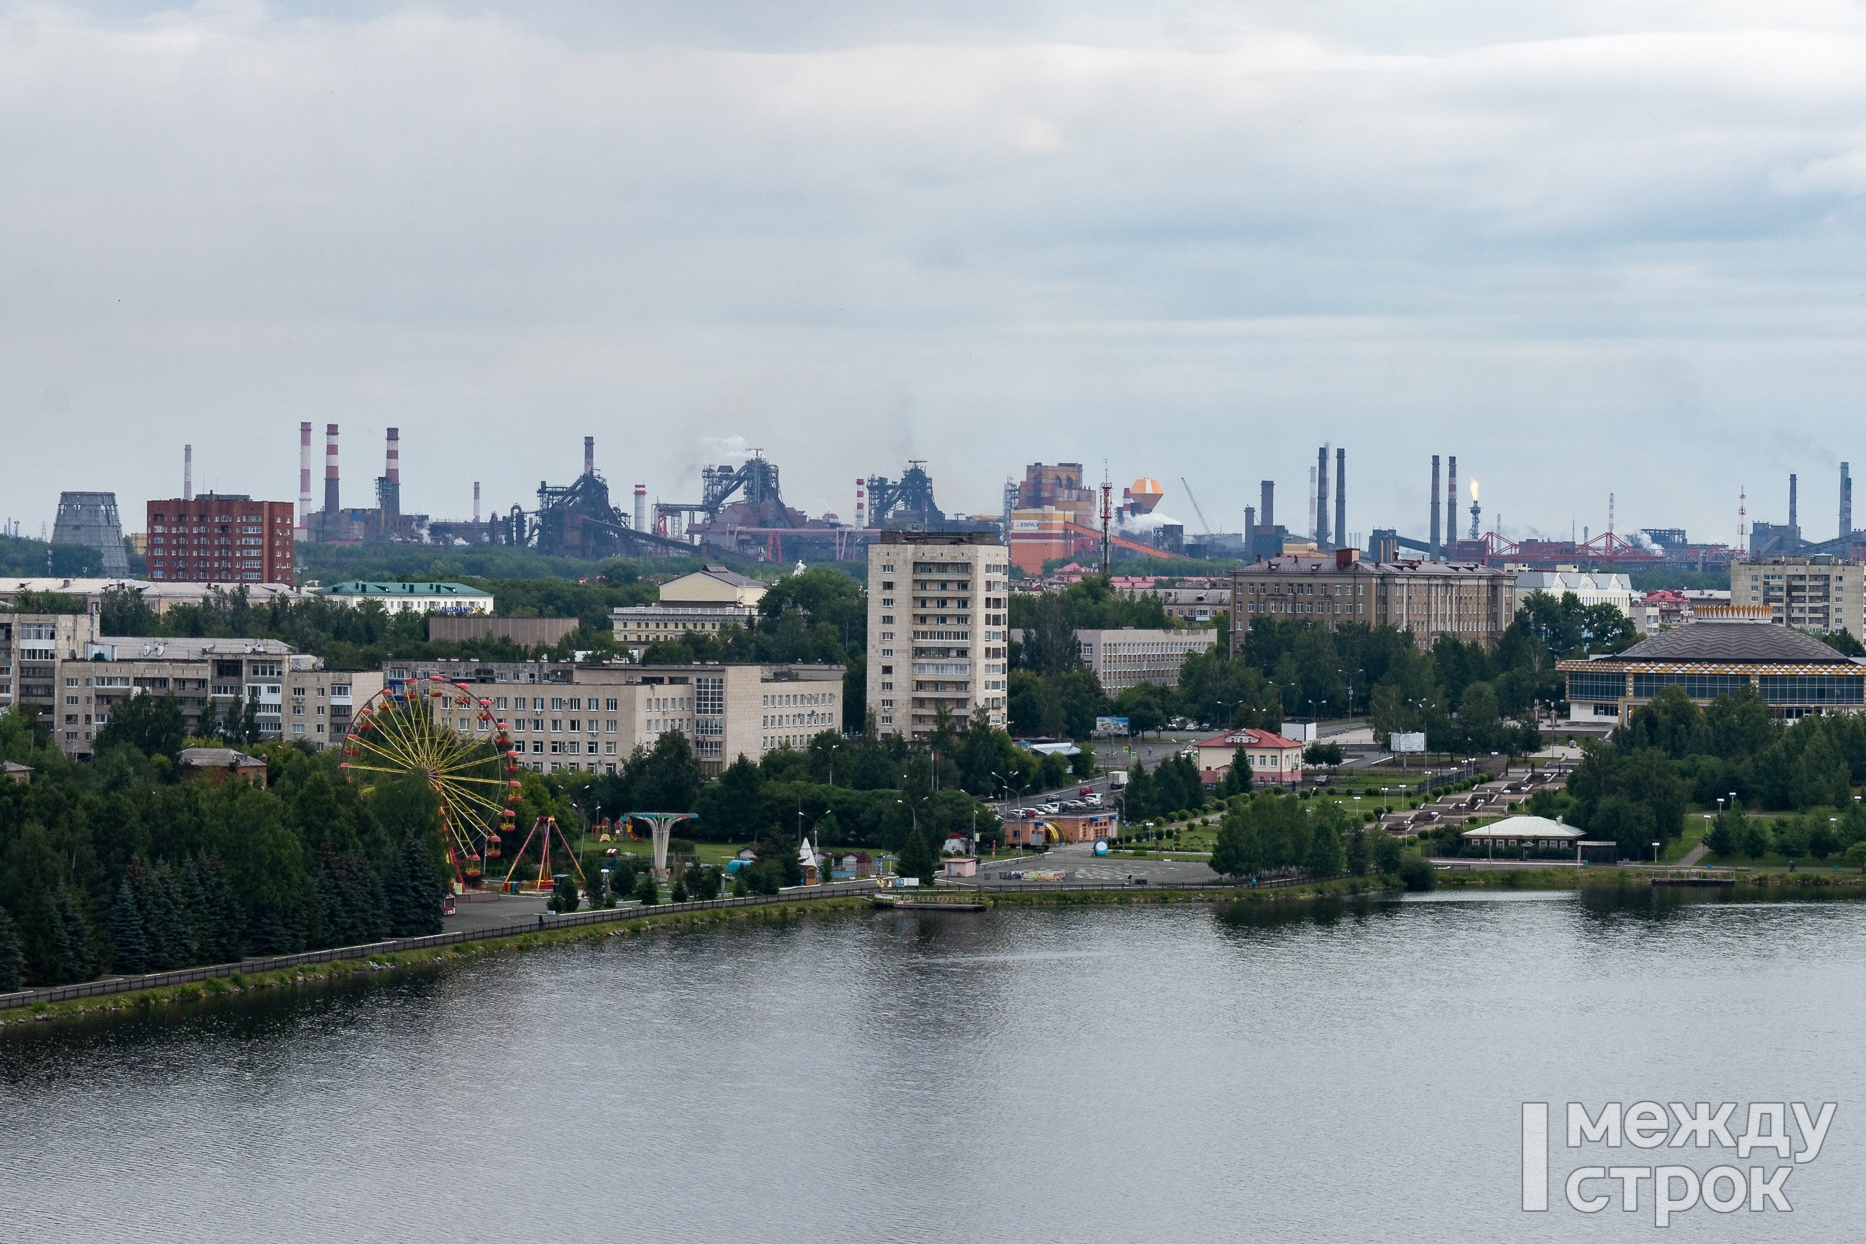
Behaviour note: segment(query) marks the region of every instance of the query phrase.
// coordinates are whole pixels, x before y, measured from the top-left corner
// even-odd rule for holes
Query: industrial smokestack
[[[1440,551],[1441,518],[1440,497],[1440,456],[1432,455],[1430,514],[1429,557],[1436,558]]]
[[[1852,515],[1850,466],[1848,462],[1841,462],[1840,470],[1839,538],[1844,541],[1850,539],[1852,532]]]
[[[854,516],[854,525],[856,529],[865,529],[867,508],[866,497],[866,481],[858,477],[856,484],[856,494]]]
[[[385,476],[390,485],[399,485],[399,428],[389,427],[386,432],[386,453]]]
[[[339,425],[332,423],[327,425],[326,434],[324,501],[323,513],[334,517],[340,508],[338,453],[338,441]]]
[[[1789,477],[1789,501],[1788,526],[1792,535],[1798,536],[1799,532],[1798,524],[1797,493],[1798,482],[1796,474],[1791,473]]]
[[[1256,508],[1251,506],[1244,506],[1246,520],[1245,531],[1248,546],[1249,538],[1255,534],[1257,526],[1256,517]]]
[[[594,474],[594,436],[584,436],[584,458],[583,475],[588,476]]]
[[[183,500],[192,500],[192,444],[184,444],[184,477]]]
[[[380,482],[378,498],[384,537],[393,537],[399,522],[399,428],[389,427],[386,431],[385,475]]]
[[[1445,499],[1445,524],[1444,531],[1446,547],[1444,551],[1446,560],[1450,559],[1452,546],[1457,540],[1457,505],[1458,499],[1457,476],[1457,460],[1455,456],[1448,456]]]
[[[481,483],[476,480],[473,487],[473,521],[476,526],[481,520]]]
[[[1260,486],[1260,507],[1261,525],[1266,529],[1275,527],[1274,516],[1274,490],[1275,486],[1273,480],[1262,480]]]
[[[1318,548],[1325,550],[1330,546],[1329,499],[1329,474],[1328,447],[1324,445],[1318,449],[1317,478],[1316,537]]]
[[[1335,492],[1334,539],[1338,548],[1346,545],[1345,487],[1345,448],[1337,448],[1335,460]]]
[[[1317,504],[1316,491],[1317,479],[1316,468],[1310,467],[1308,475],[1308,488],[1307,511],[1308,533],[1312,541],[1320,539],[1317,524]]]
[[[311,480],[311,450],[313,425],[307,421],[300,424],[300,458],[299,477],[298,534],[301,539],[309,539],[309,517],[312,507]]]
[[[634,486],[633,495],[633,526],[636,531],[645,531],[647,527],[647,504],[646,500],[647,492],[645,484],[639,483]]]

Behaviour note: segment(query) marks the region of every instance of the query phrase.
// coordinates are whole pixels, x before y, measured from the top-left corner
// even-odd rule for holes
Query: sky
[[[340,423],[347,504],[366,504],[388,425],[400,426],[404,510],[466,518],[477,479],[488,510],[533,503],[538,481],[571,482],[586,434],[620,504],[639,481],[655,500],[697,500],[699,467],[755,447],[777,464],[791,505],[851,517],[855,479],[923,459],[948,512],[997,512],[1002,484],[1030,462],[1082,461],[1092,477],[1161,479],[1172,518],[1236,531],[1263,478],[1277,479],[1279,519],[1300,526],[1309,470],[1323,441],[1348,450],[1350,532],[1424,529],[1431,454],[1458,455],[1461,481],[1481,480],[1485,529],[1550,536],[1615,527],[1685,527],[1694,540],[1734,540],[1740,488],[1752,520],[1784,521],[1788,472],[1799,472],[1803,533],[1834,535],[1839,462],[1866,463],[1859,411],[1866,386],[1866,5],[1830,2],[1314,0],[1249,4],[986,0],[534,0],[530,3],[0,4],[0,513],[36,536],[64,489],[114,490],[134,531],[145,499],[179,494],[183,443],[193,443],[195,487],[295,500],[300,425]]]

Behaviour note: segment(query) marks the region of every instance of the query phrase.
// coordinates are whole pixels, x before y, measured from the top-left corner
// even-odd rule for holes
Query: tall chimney
[[[300,539],[309,539],[309,517],[312,507],[311,480],[311,450],[313,425],[307,421],[300,424],[300,459],[299,478],[298,535]]]
[[[1324,551],[1330,546],[1329,499],[1329,472],[1328,447],[1324,445],[1318,449],[1317,480],[1316,536],[1318,547]]]
[[[1457,475],[1457,460],[1455,456],[1448,456],[1445,501],[1445,558],[1449,561],[1451,554],[1451,546],[1457,541],[1457,506],[1458,498]]]
[[[1797,494],[1798,483],[1796,474],[1791,473],[1789,477],[1789,501],[1788,526],[1793,537],[1798,537],[1799,533],[1798,523]]]
[[[1850,467],[1849,462],[1841,462],[1840,467],[1840,487],[1839,536],[1842,541],[1849,541],[1852,534],[1852,513]],[[1843,557],[1847,551],[1844,547],[1842,551]]]
[[[1345,506],[1345,448],[1337,448],[1335,460],[1335,494],[1334,537],[1337,547],[1344,547],[1347,540]]]
[[[633,526],[636,531],[645,531],[647,527],[647,491],[644,483],[638,483],[634,486],[633,495]]]
[[[1257,526],[1256,519],[1256,507],[1246,505],[1244,509],[1246,519],[1245,530],[1247,550],[1250,546],[1250,540],[1256,533]]]
[[[327,425],[326,434],[324,504],[324,514],[335,516],[340,508],[338,454],[338,439],[339,425],[332,423]]]
[[[1317,481],[1316,468],[1310,467],[1309,472],[1307,510],[1306,517],[1308,524],[1308,533],[1311,539],[1319,543],[1319,530],[1317,524],[1317,504],[1316,489]]]
[[[584,458],[583,475],[588,476],[594,474],[594,436],[584,436]]]
[[[193,495],[192,488],[192,444],[184,444],[184,477],[183,500],[192,500]]]
[[[1432,455],[1430,514],[1429,558],[1436,558],[1440,550],[1441,517],[1440,498],[1440,456]]]
[[[1265,528],[1274,528],[1274,480],[1262,480],[1260,486],[1260,513],[1261,525]]]
[[[473,487],[473,521],[476,526],[481,520],[481,483],[476,480]]]
[[[385,537],[392,537],[399,520],[399,428],[389,427],[386,431],[385,473],[380,491],[379,503]]]
[[[854,527],[859,530],[866,529],[867,519],[866,484],[865,479],[858,477],[856,485],[854,516]]]

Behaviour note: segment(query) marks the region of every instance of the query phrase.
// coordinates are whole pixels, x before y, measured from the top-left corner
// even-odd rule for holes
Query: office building
[[[962,728],[976,710],[984,709],[992,726],[1006,723],[1008,549],[992,534],[885,531],[868,550],[868,643],[866,706],[882,733],[917,738],[931,732],[943,712]]]
[[[1284,556],[1243,566],[1232,574],[1231,645],[1235,653],[1255,621],[1266,618],[1314,623],[1331,629],[1342,624],[1390,625],[1410,632],[1423,651],[1444,634],[1493,649],[1513,619],[1516,608],[1515,576],[1473,562],[1364,562],[1355,550],[1340,550],[1332,556]]]
[[[237,584],[262,583],[292,584],[294,568],[294,508],[291,502],[254,501],[248,496],[206,493],[187,499],[153,500],[147,503],[147,570],[151,581]]]
[[[649,643],[679,642],[686,633],[710,636],[729,626],[750,629],[755,622],[767,585],[714,564],[660,585],[656,604],[612,608],[612,626],[617,643],[629,647],[638,658]]]
[[[1076,633],[1083,663],[1095,673],[1105,693],[1112,697],[1133,686],[1144,683],[1176,687],[1181,667],[1189,655],[1211,649],[1219,637],[1215,629],[1158,629],[1118,628],[1114,629],[1078,629]]]
[[[408,612],[427,614],[493,614],[495,601],[491,593],[456,582],[349,581],[315,589],[315,595],[333,602],[357,606],[369,602],[378,603],[389,613]]]
[[[1583,572],[1572,566],[1562,566],[1553,571],[1524,571],[1516,574],[1516,594],[1518,600],[1538,591],[1559,599],[1568,594],[1574,594],[1582,606],[1609,604],[1630,617],[1634,614],[1634,594],[1629,575],[1603,572]]]

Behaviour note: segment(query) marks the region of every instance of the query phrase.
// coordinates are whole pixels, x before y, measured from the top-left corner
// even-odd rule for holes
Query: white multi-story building
[[[842,730],[843,666],[734,664],[660,665],[550,661],[500,662],[447,659],[386,662],[380,676],[391,683],[424,683],[434,677],[470,688],[505,725],[520,762],[535,771],[615,772],[637,747],[651,747],[663,732],[686,735],[704,771],[715,775],[741,755],[755,761],[782,747],[805,750],[818,733]],[[456,729],[484,730],[484,722],[462,718]]]
[[[1121,628],[1117,629],[1080,629],[1075,632],[1084,664],[1095,673],[1105,693],[1112,697],[1135,685],[1143,683],[1177,686],[1180,670],[1189,655],[1211,649],[1220,637],[1216,629],[1159,629]]]
[[[986,709],[991,724],[1002,727],[1006,722],[1008,643],[1008,551],[993,533],[885,532],[868,549],[868,643],[866,705],[881,733],[917,737],[930,732],[944,709],[961,728],[977,709]]]
[[[1516,597],[1519,602],[1534,592],[1543,592],[1559,599],[1572,592],[1583,606],[1610,604],[1631,618],[1634,614],[1634,591],[1628,574],[1583,572],[1571,567],[1563,567],[1553,571],[1527,571],[1516,574]]]
[[[1857,637],[1866,631],[1866,567],[1826,557],[1782,557],[1765,561],[1736,563],[1731,566],[1732,605],[1767,609],[1770,622],[1821,633],[1847,630]]]

